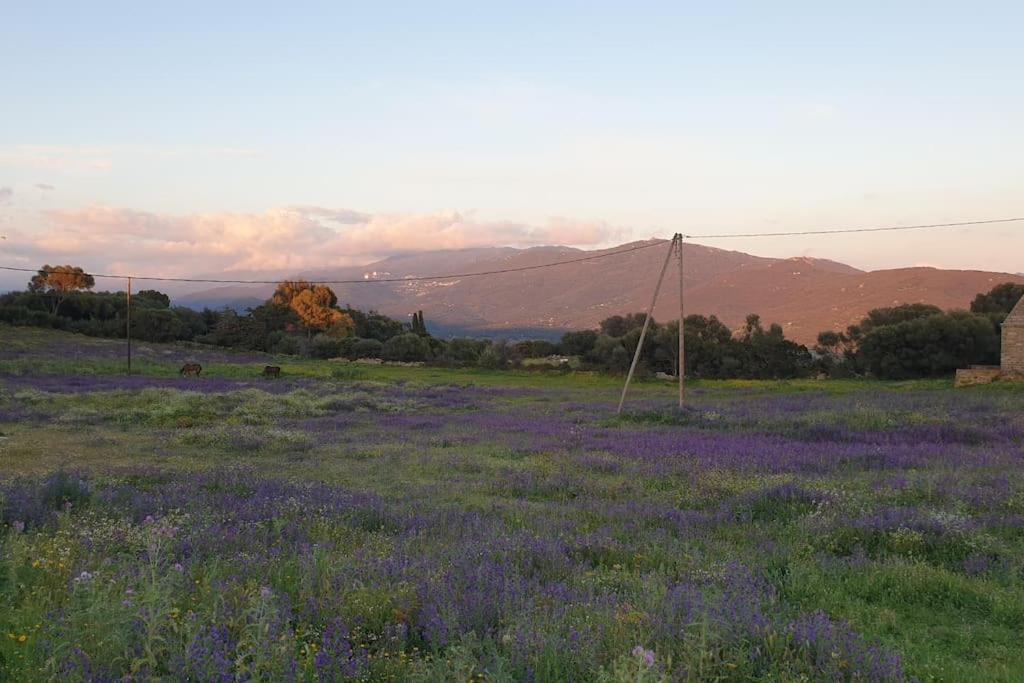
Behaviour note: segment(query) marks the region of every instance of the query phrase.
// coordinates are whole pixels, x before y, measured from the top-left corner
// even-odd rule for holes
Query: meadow
[[[0,326],[0,680],[376,681],[1024,681],[1024,385],[998,384],[954,391],[947,381],[888,383],[861,381],[694,382],[687,412],[674,410],[674,386],[649,381],[636,386],[626,416],[613,415],[621,379],[596,375],[397,367],[283,359],[180,346],[139,345],[133,376],[124,376],[123,344],[52,332]],[[176,376],[185,359],[203,363],[201,378]],[[282,365],[280,380],[258,377],[266,361]]]

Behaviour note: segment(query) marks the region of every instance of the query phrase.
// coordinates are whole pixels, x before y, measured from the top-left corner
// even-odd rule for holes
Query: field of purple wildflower
[[[1020,681],[1024,674],[1024,387],[1003,384],[953,392],[946,383],[887,384],[864,382],[696,383],[688,412],[676,414],[670,388],[641,383],[625,417],[614,417],[618,380],[589,376],[344,366],[327,362],[287,363],[281,380],[260,380],[261,357],[143,344],[139,376],[118,375],[117,348],[71,336],[4,329],[0,339],[0,680],[393,681]],[[203,378],[173,376],[184,359],[204,362]]]

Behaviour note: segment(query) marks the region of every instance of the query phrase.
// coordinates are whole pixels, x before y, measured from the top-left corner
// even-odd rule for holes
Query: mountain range
[[[341,303],[365,310],[373,309],[405,321],[415,310],[423,310],[429,327],[435,334],[471,333],[492,336],[555,336],[568,329],[596,328],[599,321],[612,315],[646,310],[669,245],[665,240],[652,240],[593,251],[557,246],[520,249],[504,247],[430,251],[396,255],[363,266],[312,270],[280,276],[313,280],[360,280],[355,284],[332,285]],[[714,314],[733,329],[742,325],[748,313],[758,313],[764,323],[782,324],[788,338],[811,344],[821,330],[839,330],[858,321],[872,308],[909,303],[930,303],[945,309],[967,308],[975,295],[1005,281],[1024,282],[1024,275],[971,270],[948,270],[926,267],[865,271],[834,261],[810,258],[769,258],[694,244],[684,245],[684,292],[686,313]],[[245,308],[260,304],[273,292],[273,285],[233,285],[213,288],[177,297],[175,303],[197,308]],[[672,258],[654,315],[656,320],[678,319],[678,268]],[[414,277],[513,269],[627,250],[621,254],[536,270],[436,280],[407,280]]]

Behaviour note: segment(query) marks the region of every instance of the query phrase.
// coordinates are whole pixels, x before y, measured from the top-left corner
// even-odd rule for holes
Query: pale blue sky
[[[676,232],[722,232],[932,222],[1024,215],[1024,40],[1024,6],[1014,2],[760,3],[215,3],[32,3],[4,3],[0,34],[0,231],[8,235],[1,262],[78,259],[86,265],[177,273],[365,261],[399,248],[559,241],[590,247]],[[1024,271],[1024,223],[969,232],[706,243],[769,255],[815,255],[873,268],[924,264]],[[344,222],[324,221],[322,207],[368,214]]]

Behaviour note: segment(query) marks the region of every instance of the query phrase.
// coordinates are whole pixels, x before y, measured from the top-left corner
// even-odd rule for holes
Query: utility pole
[[[678,379],[679,385],[678,406],[681,411],[685,404],[685,357],[684,324],[685,313],[684,298],[684,272],[683,249],[683,235],[678,233],[675,237],[678,253],[679,277],[679,317],[678,340]]]
[[[131,366],[131,304],[132,282],[132,277],[127,277],[126,300],[126,330],[127,352],[127,374],[130,375],[132,371]]]
[[[631,380],[633,376],[641,354],[644,341],[666,270],[673,254],[680,236],[675,234],[672,239],[664,262],[649,306],[646,315],[622,392],[616,413],[621,414]]]

